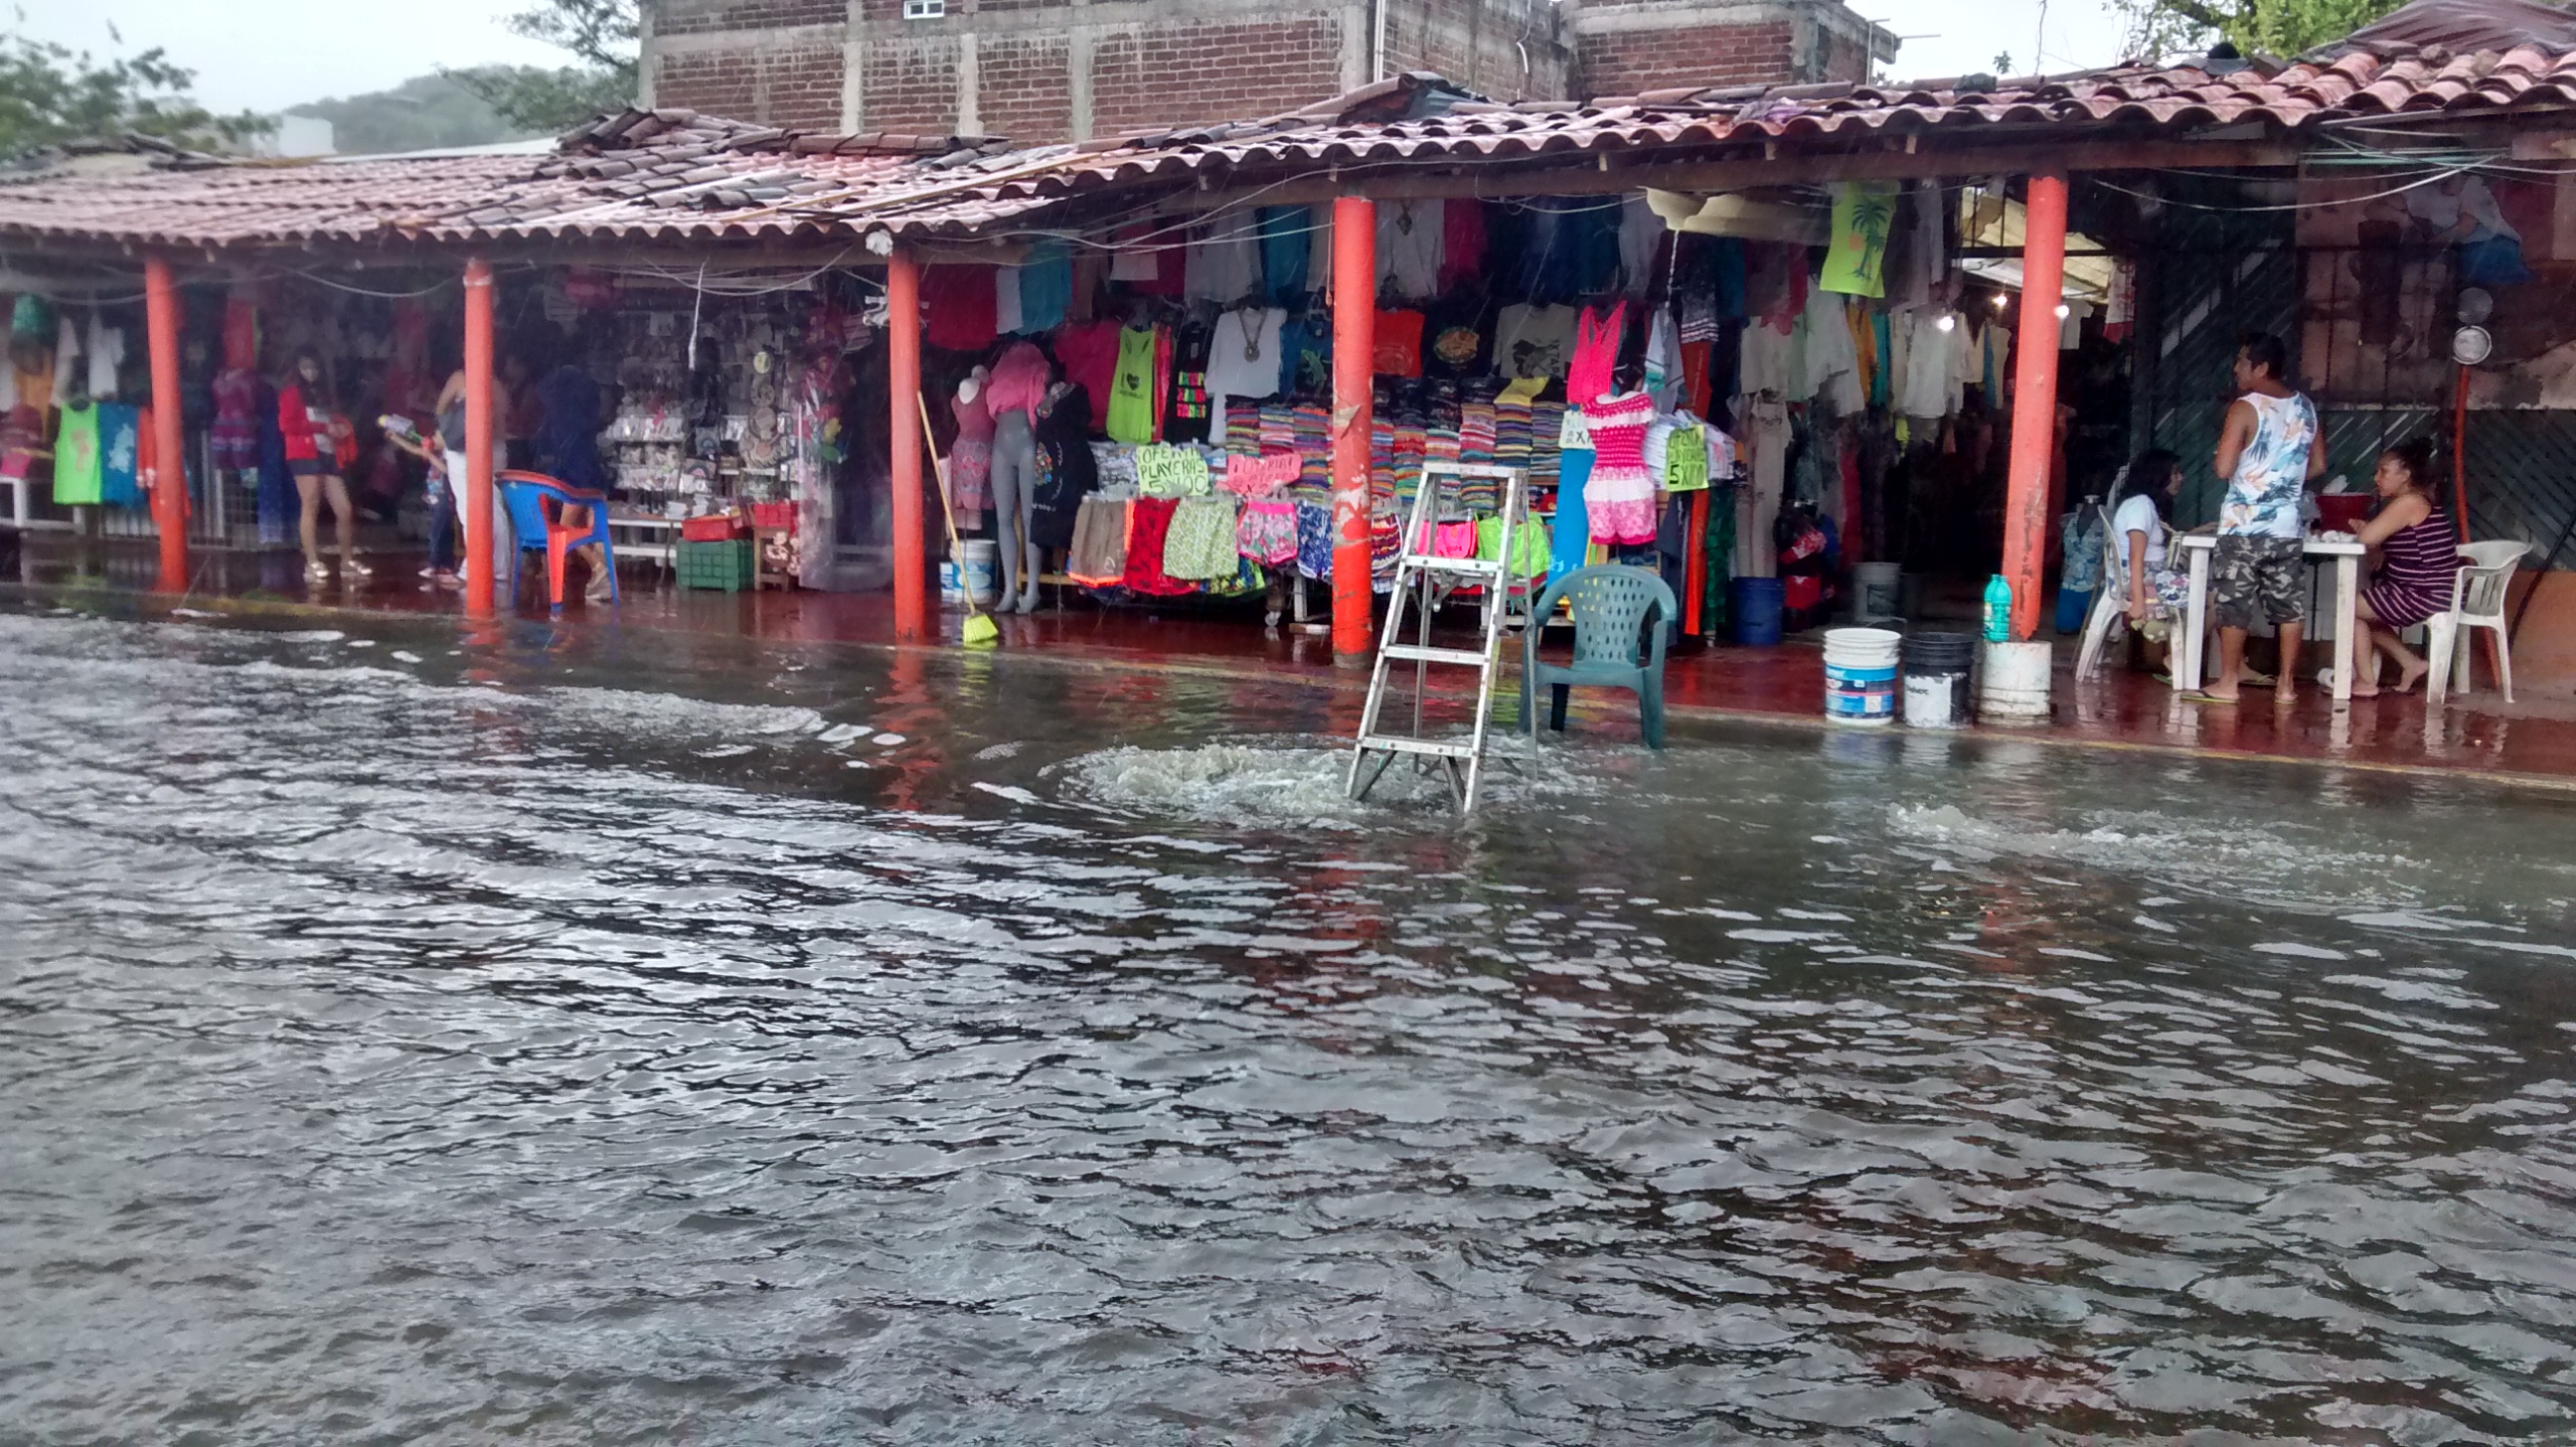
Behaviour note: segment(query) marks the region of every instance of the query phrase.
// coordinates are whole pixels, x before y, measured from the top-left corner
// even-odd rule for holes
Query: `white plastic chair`
[[[2126,607],[2128,594],[2126,535],[2114,530],[2111,519],[2112,509],[2107,506],[2101,509],[2104,515],[2104,563],[2101,580],[2082,632],[2075,675],[2078,681],[2091,681],[2102,676],[2102,658],[2110,638],[2127,624]],[[2171,550],[2171,528],[2160,521],[2158,526],[2166,535],[2166,547]]]
[[[2530,545],[2514,541],[2493,541],[2460,545],[2458,555],[2464,564],[2455,571],[2452,607],[2426,621],[2429,647],[2427,682],[2428,707],[2441,707],[2451,687],[2464,695],[2471,693],[2471,649],[2459,645],[2466,629],[2483,628],[2494,630],[2497,681],[2506,703],[2513,702],[2506,605],[2511,581]],[[2456,658],[2457,678],[2452,677]]]

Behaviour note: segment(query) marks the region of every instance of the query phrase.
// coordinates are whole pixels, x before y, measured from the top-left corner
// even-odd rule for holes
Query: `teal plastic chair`
[[[1572,686],[1621,688],[1634,692],[1639,700],[1641,736],[1651,748],[1664,747],[1665,723],[1662,678],[1668,634],[1679,613],[1674,594],[1655,571],[1627,566],[1603,565],[1579,568],[1552,581],[1534,605],[1524,635],[1523,684],[1520,700],[1520,728],[1536,738],[1534,698],[1543,685],[1552,691],[1550,728],[1563,731]],[[1568,602],[1575,635],[1572,661],[1564,665],[1543,663],[1538,656],[1543,624],[1552,617],[1561,599]]]

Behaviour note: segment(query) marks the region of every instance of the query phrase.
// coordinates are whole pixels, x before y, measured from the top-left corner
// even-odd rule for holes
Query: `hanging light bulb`
[[[2007,303],[2007,298],[2003,293],[1999,292],[1992,297],[1992,305],[1996,311],[2000,311],[2004,309]]]
[[[2062,302],[2055,307],[2054,314],[2061,321],[2067,319],[2071,314],[2070,307]]]
[[[1939,331],[1946,332],[1953,330],[1956,324],[1956,317],[1948,312],[1944,312],[1936,319],[1936,326]]]

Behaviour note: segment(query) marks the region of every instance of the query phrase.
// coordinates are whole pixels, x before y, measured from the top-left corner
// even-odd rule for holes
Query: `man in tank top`
[[[2283,702],[2292,697],[2304,622],[2303,503],[2308,484],[2324,471],[2326,459],[2312,402],[2285,383],[2286,346],[2275,334],[2248,334],[2235,355],[2234,382],[2239,395],[2228,408],[2214,458],[2216,473],[2226,484],[2211,575],[2212,602],[2220,637],[2220,667],[2200,698],[2233,703],[2249,678],[2242,661],[2258,607],[2274,626],[2280,647],[2278,690]]]

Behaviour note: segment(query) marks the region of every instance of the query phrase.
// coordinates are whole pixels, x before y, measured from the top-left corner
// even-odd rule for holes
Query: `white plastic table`
[[[623,512],[612,508],[608,522],[609,533],[613,547],[620,556],[655,561],[666,574],[675,569],[677,537],[681,526],[680,520],[657,514]]]
[[[2332,696],[2338,701],[2349,701],[2357,662],[2356,642],[2359,563],[2366,551],[2362,544],[2346,535],[2328,537],[2311,533],[2304,541],[2303,552],[2308,559],[2333,560],[2335,572],[2335,621]],[[2176,541],[2188,556],[2189,594],[2187,613],[2174,650],[2173,680],[2176,691],[2196,691],[2201,685],[2208,624],[2208,578],[2217,538],[2209,533],[2182,534]],[[2284,659],[2283,669],[2296,667],[2296,661]]]

